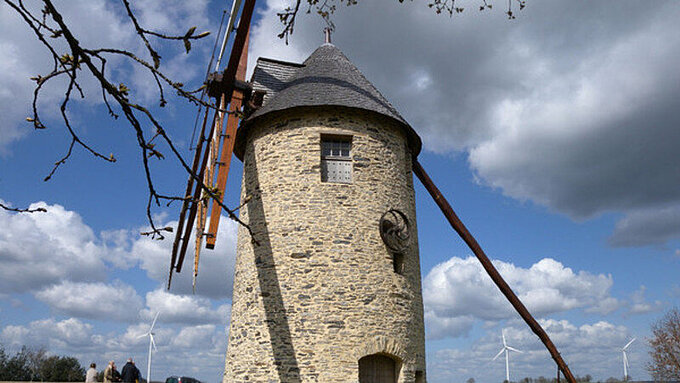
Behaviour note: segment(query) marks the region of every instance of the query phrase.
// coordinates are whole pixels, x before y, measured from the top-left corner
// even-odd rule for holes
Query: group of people
[[[140,379],[140,373],[138,368],[136,367],[132,358],[128,358],[127,362],[123,367],[122,371],[118,372],[114,361],[110,361],[103,373],[103,383],[114,383],[118,382],[129,383],[139,383]],[[97,376],[96,364],[92,363],[86,374],[86,378],[85,383],[98,383]]]

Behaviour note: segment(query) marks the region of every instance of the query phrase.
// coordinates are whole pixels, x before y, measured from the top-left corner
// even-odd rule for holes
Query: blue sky
[[[674,24],[680,14],[680,5],[672,2],[530,2],[514,21],[507,21],[499,2],[491,12],[478,12],[476,2],[465,3],[466,12],[452,18],[436,15],[422,2],[368,1],[336,11],[333,41],[404,116],[425,141],[420,161],[509,283],[549,333],[574,373],[602,379],[623,376],[620,348],[634,336],[638,339],[630,348],[631,377],[645,379],[650,324],[680,301],[680,169],[676,147],[679,141],[680,37]],[[146,371],[146,340],[139,338],[159,309],[152,380],[175,374],[193,376],[210,383],[220,380],[224,362],[235,251],[235,226],[224,218],[216,251],[204,251],[196,294],[192,295],[188,267],[169,292],[164,290],[171,238],[157,242],[138,235],[147,227],[145,212],[147,191],[133,132],[124,122],[109,119],[91,80],[83,83],[88,99],[73,102],[70,115],[81,135],[104,153],[114,153],[118,161],[109,165],[78,148],[48,183],[42,181],[70,143],[57,114],[63,87],[46,87],[40,106],[49,129],[35,132],[27,122],[32,89],[29,77],[49,69],[49,61],[14,13],[4,4],[0,6],[0,85],[0,200],[13,206],[46,205],[48,213],[25,215],[0,210],[0,343],[11,352],[24,344],[78,357],[83,365],[135,357],[141,370]],[[500,331],[505,329],[509,344],[526,352],[511,355],[511,379],[554,375],[554,367],[543,347],[499,294],[421,186],[416,182],[418,225],[426,318],[428,378],[430,382],[503,381],[504,362],[490,360],[501,348]],[[281,27],[275,14],[286,2],[260,0],[252,30],[249,68],[259,56],[301,62],[322,42],[322,23],[316,17],[301,15],[289,45],[275,38]],[[62,1],[66,16],[85,45],[127,46],[143,55],[116,1]],[[182,33],[190,26],[215,31],[225,4],[218,2],[136,2],[141,22],[153,29]],[[185,56],[182,46],[163,46],[163,68],[180,82],[200,84],[214,40],[209,38]],[[168,107],[156,110],[168,132],[188,159],[196,108],[172,98]],[[152,80],[120,60],[111,60],[112,77],[129,85],[135,99],[156,104]],[[182,194],[187,176],[170,156],[153,164],[156,184],[166,194]],[[228,204],[235,207],[241,174],[240,162],[234,161],[227,188]],[[157,223],[174,223],[179,206],[154,208]]]

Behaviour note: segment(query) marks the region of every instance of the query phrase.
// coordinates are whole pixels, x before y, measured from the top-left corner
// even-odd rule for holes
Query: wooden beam
[[[202,137],[206,142],[206,147],[203,153],[203,157],[197,177],[201,181],[196,184],[193,196],[193,201],[190,207],[185,229],[175,269],[177,273],[181,272],[182,267],[194,222],[195,220],[202,191],[203,191],[202,184],[204,177],[207,162],[208,162],[210,139],[214,133],[215,124],[218,112],[216,111],[208,138]]]
[[[220,202],[224,203],[226,192],[226,185],[235,141],[236,133],[240,120],[239,114],[243,103],[244,92],[239,89],[234,89],[229,107],[230,114],[227,117],[227,123],[221,139],[223,138],[216,185],[219,194]],[[210,217],[210,221],[206,243],[206,248],[210,249],[214,249],[222,210],[221,205],[212,200],[212,207]],[[241,56],[236,74],[236,80],[241,81],[245,81],[248,56],[248,43],[249,39],[247,34],[244,48]]]
[[[419,163],[416,158],[413,158],[413,171],[428,191],[438,206],[453,228],[470,248],[476,256],[493,281],[498,287],[515,309],[544,344],[569,383],[576,383],[576,380],[549,337],[505,281],[486,255],[478,243],[455,213],[450,205]]]
[[[232,48],[229,62],[224,72],[223,81],[224,86],[222,98],[226,99],[231,99],[234,88],[235,77],[238,65],[249,29],[252,16],[255,4],[255,0],[246,0],[243,8],[236,35]],[[179,253],[177,257],[177,261],[174,266],[177,273],[181,272],[183,261],[186,253],[186,249],[196,215],[197,206],[195,202],[189,209],[189,215]],[[198,175],[199,179],[203,179],[207,158],[209,151],[206,147],[203,158],[204,159]],[[194,195],[195,201],[200,197],[201,185],[197,185]],[[177,235],[181,235],[178,231]]]
[[[182,204],[178,221],[178,225],[173,243],[171,258],[170,271],[168,279],[167,289],[169,290],[171,285],[172,277],[173,272],[176,266],[177,259],[180,242],[181,242],[183,237],[182,234],[184,226],[186,212],[191,204],[191,200],[185,199]],[[203,122],[201,130],[201,137],[197,145],[192,165],[192,174],[197,172],[200,160],[200,155],[202,150],[203,138],[205,135],[205,131],[208,115],[209,117],[209,108],[206,108]],[[193,188],[194,178],[190,176],[187,182],[187,185],[184,197],[189,199],[191,191]]]

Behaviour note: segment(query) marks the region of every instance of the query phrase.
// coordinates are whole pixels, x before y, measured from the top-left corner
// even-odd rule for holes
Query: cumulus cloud
[[[464,258],[453,257],[447,261],[436,265],[423,279],[423,296],[427,321],[428,336],[432,338],[440,338],[448,336],[458,336],[467,332],[471,329],[474,320],[496,321],[516,317],[514,310],[488,276],[475,257]],[[535,315],[544,315],[576,309],[583,309],[604,314],[612,311],[620,306],[619,301],[609,295],[613,281],[611,276],[597,275],[582,271],[576,273],[559,262],[546,257],[527,269],[497,260],[493,262],[500,273],[531,312]]]
[[[673,2],[658,2],[651,5],[626,1],[613,9],[607,2],[582,6],[554,1],[531,4],[520,13],[518,22],[504,21],[502,12],[468,12],[453,18],[437,17],[423,3],[407,2],[397,5],[368,1],[336,11],[334,41],[387,97],[423,137],[426,150],[444,153],[465,153],[478,181],[519,200],[530,200],[580,220],[611,211],[629,214],[642,209],[651,225],[630,240],[623,240],[624,220],[612,241],[619,246],[658,243],[680,237],[680,233],[659,206],[680,206],[680,168],[674,144],[680,141],[680,113],[675,106],[680,90],[680,37],[673,32],[680,10]],[[251,67],[257,55],[300,61],[322,42],[321,21],[308,17],[299,19],[289,47],[275,37],[281,26],[275,14],[288,3],[280,0],[269,0],[261,21],[253,29]],[[628,221],[641,219],[633,214]]]
[[[653,302],[649,302],[645,297],[645,293],[647,289],[644,285],[641,285],[640,288],[631,294],[630,304],[628,308],[627,314],[630,315],[640,314],[644,314],[661,310],[664,306],[663,302],[657,300]]]
[[[174,325],[165,321],[165,316],[162,312],[153,330],[155,343],[157,348],[153,355],[153,368],[157,371],[166,371],[168,375],[189,375],[207,380],[211,377],[217,379],[223,369],[226,346],[225,326],[213,324],[181,325]],[[105,351],[109,357],[118,360],[126,358],[132,355],[137,361],[137,366],[141,369],[146,364],[142,360],[146,359],[149,342],[148,334],[150,323],[139,323],[127,327],[123,333],[110,336]]]
[[[600,380],[608,378],[613,369],[618,370],[620,362],[620,350],[631,338],[630,331],[625,327],[602,321],[577,325],[565,320],[538,320],[568,364],[572,372],[578,375],[589,374]],[[502,349],[501,329],[497,328],[490,331],[473,343],[469,349],[456,349],[446,348],[436,351],[429,361],[433,375],[428,377],[435,381],[461,381],[473,377],[478,381],[499,381],[505,378],[505,369],[503,357],[492,362],[493,357]],[[510,354],[510,364],[511,380],[518,381],[524,377],[553,376],[555,365],[542,343],[526,326],[516,324],[504,329],[507,344],[524,352]],[[640,360],[644,350],[630,348],[629,356],[634,360]],[[642,369],[636,364],[631,375],[638,376],[642,374]]]
[[[163,289],[159,289],[146,294],[146,303],[148,308],[144,309],[141,314],[144,319],[152,320],[156,313],[160,312],[159,321],[167,323],[198,324],[217,324],[226,325],[229,318],[231,305],[222,305],[213,310],[211,300],[206,298],[190,295],[179,295],[167,292]]]
[[[49,318],[50,319],[39,320],[31,322],[26,326],[11,325],[4,327],[0,333],[0,338],[3,344],[11,345],[15,347],[24,345],[33,346],[44,346],[51,350],[60,350],[70,348],[90,348],[99,345],[93,334],[91,325],[74,318],[59,321]]]
[[[622,219],[617,222],[613,233],[608,241],[613,246],[619,247],[628,246],[640,246],[664,243],[672,239],[680,237],[680,204],[659,208],[652,208],[634,211],[628,214]]]
[[[50,318],[30,322],[25,325],[8,325],[0,330],[0,342],[8,349],[18,349],[22,346],[43,347],[55,354],[63,353],[78,358],[82,364],[98,361],[114,360],[119,362],[131,356],[137,361],[137,366],[144,370],[149,341],[144,335],[149,331],[149,323],[139,323],[131,325],[121,331],[114,331],[97,329],[91,324],[72,318],[60,321]],[[155,371],[166,371],[172,374],[183,374],[190,371],[193,375],[203,379],[213,376],[209,371],[215,371],[214,378],[218,375],[217,371],[223,366],[226,343],[225,326],[210,324],[202,324],[190,326],[178,326],[164,323],[159,320],[154,329],[154,336],[157,349],[153,357]]]
[[[48,205],[43,202],[30,204],[30,208],[42,207],[47,209],[47,213],[23,214],[16,214],[0,209],[0,247],[0,289],[4,292],[25,292],[41,289],[64,280],[79,282],[92,282],[106,280],[106,267],[102,259],[103,251],[90,227],[85,224],[77,213],[65,209],[59,205]]]
[[[236,236],[236,224],[223,215],[221,219],[215,249],[211,250],[202,249],[195,293],[212,298],[230,298],[233,286],[233,276],[235,260]],[[147,237],[141,237],[133,241],[130,252],[132,257],[140,262],[140,267],[147,272],[148,276],[163,285],[167,283],[169,264],[169,254],[171,254],[172,240],[157,241]],[[193,294],[192,279],[193,267],[192,256],[193,250],[191,245],[188,250],[181,273],[173,275],[172,283],[170,292],[178,294]],[[162,225],[176,227],[178,223],[173,221]],[[192,236],[189,243],[193,244],[195,234],[192,230]]]
[[[63,282],[86,283],[107,282],[106,272],[110,266],[120,269],[127,269],[138,264],[153,279],[163,286],[167,281],[168,263],[172,244],[171,240],[160,241],[138,236],[137,231],[121,230],[105,231],[98,237],[76,212],[67,210],[59,205],[49,205],[43,202],[30,204],[31,208],[43,207],[47,209],[47,213],[19,214],[0,209],[0,227],[6,228],[0,232],[0,290],[7,293],[18,292],[41,291],[40,297],[47,302],[64,305],[51,298],[61,292],[76,293],[77,289],[89,286]],[[213,298],[231,298],[235,257],[236,225],[226,217],[222,218],[215,250],[203,250],[195,293]],[[192,264],[188,255],[183,272],[174,276],[171,292],[181,294],[193,293],[192,282]],[[96,283],[90,293],[104,294],[111,286]],[[176,222],[170,222],[162,226],[176,226]],[[138,298],[133,298],[136,306]]]
[[[172,345],[182,347],[197,348],[201,346],[212,345],[215,334],[215,325],[198,325],[200,326],[184,327],[171,342]]]
[[[59,284],[50,286],[34,294],[38,299],[49,305],[53,310],[66,315],[84,318],[126,322],[137,320],[143,306],[141,298],[133,287],[117,281],[110,285],[102,283],[77,283],[65,281]]]

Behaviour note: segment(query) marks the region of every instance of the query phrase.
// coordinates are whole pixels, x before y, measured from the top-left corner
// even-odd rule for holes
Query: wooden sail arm
[[[170,273],[169,273],[167,289],[170,289],[173,273],[177,264],[178,252],[179,251],[183,236],[182,237],[186,212],[189,210],[192,203],[189,199],[185,199],[183,202],[180,212],[175,238],[173,244],[171,256]],[[206,124],[210,110],[206,108],[201,131],[201,138],[198,143],[192,166],[192,173],[196,174],[197,173],[200,160],[200,154],[204,140]],[[194,177],[189,177],[184,197],[189,198],[193,187],[194,181]]]
[[[244,48],[241,55],[235,77],[236,82],[229,105],[229,114],[223,131],[217,139],[221,141],[221,154],[218,164],[217,181],[215,186],[218,192],[219,202],[224,202],[226,193],[226,185],[238,126],[241,119],[241,110],[246,92],[248,92],[248,85],[244,82],[246,74],[248,55],[248,48],[249,34],[247,34]],[[222,209],[218,201],[212,200],[212,207],[210,215],[210,222],[206,239],[206,248],[210,249],[214,249]]]
[[[428,191],[438,206],[453,228],[470,248],[478,259],[491,278],[515,309],[539,338],[543,343],[569,383],[577,383],[574,377],[555,346],[540,325],[533,317],[517,296],[505,281],[486,255],[479,244],[458,217],[442,194],[427,174],[416,158],[413,158],[413,171]]]
[[[220,91],[220,99],[231,100],[234,89],[238,65],[244,48],[250,25],[255,5],[255,0],[245,0],[245,1],[232,47],[228,64],[217,87]],[[196,216],[197,205],[200,198],[200,192],[202,185],[196,185],[193,196],[193,200],[188,202],[188,206],[183,206],[181,214],[183,219],[185,214],[189,212],[186,223],[182,218],[178,224],[185,230],[178,230],[176,236],[171,257],[171,270],[180,273],[185,256],[187,245],[190,238],[191,227],[193,227]],[[207,142],[203,153],[197,151],[195,159],[203,158],[202,164],[198,170],[198,174],[194,171],[198,178],[202,180],[205,173],[210,142]],[[170,277],[168,283],[169,289],[171,278]]]

